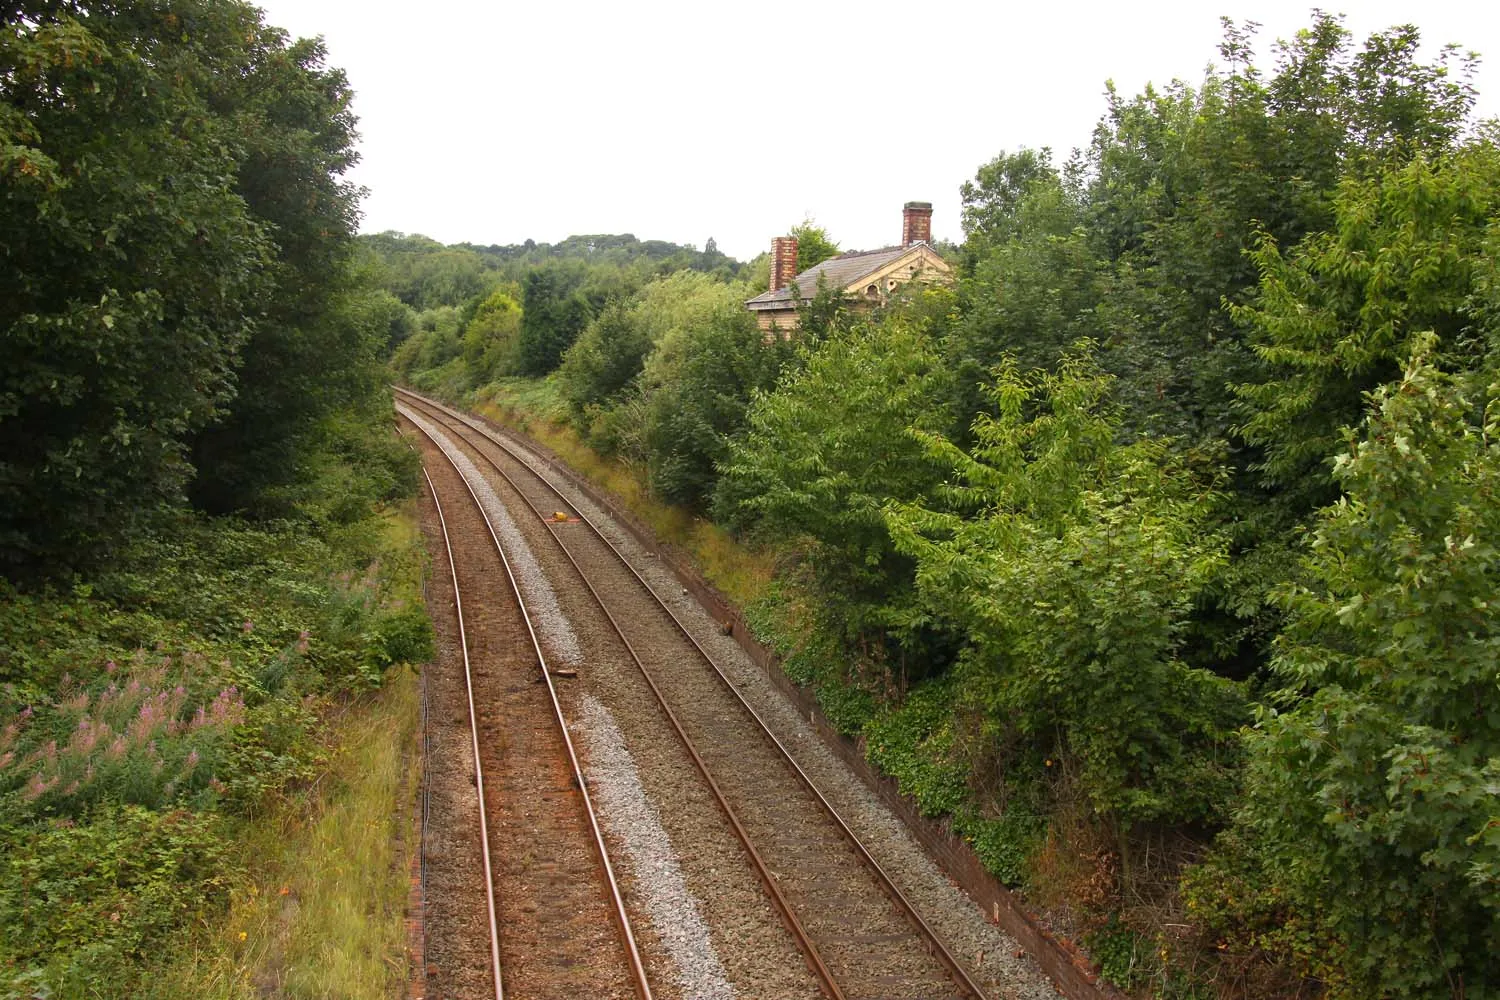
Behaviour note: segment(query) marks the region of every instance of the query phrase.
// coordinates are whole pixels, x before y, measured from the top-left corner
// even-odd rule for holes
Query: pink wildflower
[[[34,801],[52,789],[58,783],[56,778],[45,780],[39,772],[34,775],[22,790],[23,797],[28,801]]]
[[[68,749],[71,754],[88,755],[102,739],[110,734],[110,730],[107,724],[95,722],[86,716],[80,723],[69,743]]]

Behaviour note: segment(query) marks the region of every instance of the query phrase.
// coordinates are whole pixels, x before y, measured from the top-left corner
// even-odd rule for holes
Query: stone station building
[[[849,296],[856,308],[882,305],[897,287],[911,281],[948,283],[951,279],[950,266],[930,247],[932,205],[927,202],[907,202],[903,209],[902,244],[875,250],[847,252],[824,261],[800,273],[795,273],[799,241],[791,236],[776,237],[772,244],[770,290],[747,300],[746,307],[755,313],[760,327],[770,339],[777,331],[785,338],[799,327],[798,307],[813,300],[821,279],[829,288]]]

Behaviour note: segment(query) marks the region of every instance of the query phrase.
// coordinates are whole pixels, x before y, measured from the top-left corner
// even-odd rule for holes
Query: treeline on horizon
[[[821,289],[790,340],[764,338],[742,302],[766,286],[766,267],[649,254],[624,236],[600,258],[585,236],[570,250],[452,247],[398,234],[362,238],[386,263],[386,288],[401,302],[390,336],[397,377],[455,399],[520,398],[567,421],[592,448],[639,471],[655,493],[772,550],[778,572],[750,614],[835,721],[930,814],[947,816],[994,872],[1077,929],[1113,982],[1160,997],[1500,997],[1500,640],[1497,636],[1500,508],[1500,128],[1472,118],[1474,57],[1451,47],[1422,62],[1415,27],[1397,27],[1357,43],[1336,16],[1318,14],[1259,65],[1253,26],[1226,23],[1219,64],[1201,80],[1109,96],[1089,144],[1061,161],[1044,148],[1002,153],[962,187],[964,235],[951,287],[912,287],[874,311]],[[802,268],[838,250],[826,233],[805,222]]]

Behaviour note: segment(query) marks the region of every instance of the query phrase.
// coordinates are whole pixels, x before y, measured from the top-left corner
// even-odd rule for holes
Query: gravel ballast
[[[814,978],[730,827],[637,667],[559,544],[559,537],[589,530],[575,521],[559,523],[550,516],[557,504],[533,512],[504,478],[490,469],[486,456],[494,444],[479,447],[460,431],[452,438],[487,475],[495,492],[508,507],[551,583],[584,651],[584,667],[558,687],[564,710],[579,732],[582,690],[610,710],[635,763],[642,786],[676,852],[688,890],[695,899],[729,981],[738,995],[763,1000],[810,1000],[820,995]],[[648,947],[647,938],[658,939],[655,926],[645,914],[650,886],[622,864],[618,870],[628,907],[637,915],[636,925],[657,997],[670,996],[677,985],[678,969],[666,954],[666,945]],[[604,814],[601,821],[613,857],[621,860],[627,853]],[[585,752],[584,763],[592,790],[594,778]]]
[[[1038,1000],[1055,995],[1055,988],[1029,957],[1016,958],[1017,944],[987,920],[986,915],[945,876],[901,823],[825,745],[806,721],[703,608],[686,595],[675,577],[572,483],[535,455],[527,455],[525,465],[564,494],[569,504],[595,522],[711,654],[774,731],[918,909],[939,932],[980,983],[994,995]],[[507,435],[512,447],[524,451],[524,444]]]
[[[678,981],[684,996],[706,1000],[730,1000],[738,995],[728,981],[695,897],[689,890],[675,851],[640,781],[635,763],[609,710],[589,694],[582,695],[579,705],[579,727],[588,760],[588,780],[603,822],[616,841],[624,845],[623,866],[636,881],[647,914],[678,971]]]
[[[559,606],[556,594],[506,507],[500,500],[481,471],[448,437],[446,432],[409,408],[398,406],[398,411],[430,435],[447,457],[459,468],[461,475],[477,496],[506,551],[512,572],[525,599],[532,622],[546,636],[548,649],[558,664],[575,668],[581,663],[582,657],[574,630]]]

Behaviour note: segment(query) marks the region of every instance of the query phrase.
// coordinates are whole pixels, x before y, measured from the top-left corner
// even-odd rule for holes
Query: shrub
[[[1205,821],[1217,813],[1231,790],[1235,751],[1232,734],[1244,711],[1243,696],[1232,683],[1186,665],[1176,656],[1194,600],[1224,559],[1224,541],[1209,528],[1212,474],[1188,467],[1158,441],[1123,442],[1105,400],[1110,380],[1096,369],[1087,350],[1079,350],[1054,374],[999,370],[992,398],[996,414],[975,420],[976,448],[969,454],[936,435],[923,435],[934,458],[950,465],[957,484],[936,491],[950,510],[976,512],[967,517],[911,503],[886,505],[887,521],[897,549],[915,560],[921,613],[968,640],[955,672],[959,703],[983,720],[984,736],[999,746],[1017,739],[1036,749],[1067,754],[1077,762],[1083,790],[1096,813],[1123,830],[1140,821]]]
[[[225,908],[236,871],[214,818],[184,810],[157,812],[134,806],[109,806],[96,811],[85,824],[58,819],[39,826],[0,829],[0,963],[0,990],[29,996],[46,980],[55,996],[97,996],[102,988],[113,996],[130,991],[140,970],[139,962],[193,924]]]
[[[235,727],[244,719],[245,705],[234,685],[196,694],[205,657],[191,652],[177,659],[140,653],[122,670],[110,660],[102,678],[89,686],[66,682],[43,713],[26,707],[0,730],[0,799],[13,817],[54,816],[81,818],[98,804],[119,803],[154,808],[212,793],[224,768],[226,753]]]
[[[1273,669],[1288,687],[1249,732],[1248,793],[1235,830],[1193,889],[1209,920],[1240,937],[1257,933],[1256,922],[1280,906],[1297,916],[1302,936],[1269,938],[1285,959],[1329,980],[1333,996],[1500,997],[1500,845],[1494,797],[1500,782],[1500,719],[1494,707],[1500,612],[1495,600],[1496,539],[1500,533],[1500,383],[1487,386],[1478,404],[1462,380],[1438,371],[1432,358],[1436,337],[1420,337],[1400,381],[1371,394],[1371,415],[1337,460],[1336,477],[1347,496],[1321,512],[1306,560],[1309,583],[1282,592],[1290,622],[1276,643]],[[1247,883],[1257,904],[1245,907],[1245,895],[1214,891],[1212,872],[1227,887]]]

